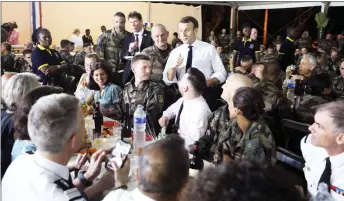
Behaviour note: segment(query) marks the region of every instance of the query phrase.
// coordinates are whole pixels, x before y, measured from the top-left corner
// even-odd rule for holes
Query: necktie
[[[136,51],[140,50],[139,49],[139,37],[138,39],[139,34],[135,34],[135,41],[137,45]]]
[[[192,67],[192,55],[193,57],[192,51],[192,47],[194,46],[189,46],[188,57],[187,56],[186,69],[186,73],[188,69]]]
[[[321,183],[324,183],[328,185],[328,190],[330,193],[330,181],[332,172],[331,169],[331,163],[329,159],[329,157],[326,158],[326,163],[325,168],[320,178],[318,185]]]

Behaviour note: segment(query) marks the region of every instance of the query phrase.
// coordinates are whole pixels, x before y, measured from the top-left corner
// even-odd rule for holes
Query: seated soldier
[[[240,62],[241,66],[234,69],[234,72],[237,73],[242,74],[247,76],[252,80],[254,84],[258,83],[260,81],[259,78],[256,77],[254,73],[252,73],[253,61],[253,59],[248,55],[244,55]]]
[[[22,72],[32,72],[32,60],[31,58],[32,54],[32,50],[30,49],[25,49],[23,52],[23,57],[18,58],[15,62],[15,67],[16,71],[21,73]]]
[[[84,66],[85,62],[85,58],[86,54],[92,53],[93,52],[93,48],[91,44],[89,43],[84,43],[83,46],[83,51],[80,52],[75,55],[74,63],[73,64],[77,66],[79,66],[85,70],[84,68],[85,68]]]
[[[321,74],[318,74],[309,79],[305,90],[305,94],[303,96],[299,96],[296,98],[295,107],[295,113],[297,120],[302,122],[311,124],[314,120],[314,116],[317,108],[321,104],[329,102],[333,100],[329,96],[330,93],[331,95],[332,81],[329,75],[325,73]]]
[[[71,50],[71,48],[70,41],[65,39],[64,39],[62,40],[61,40],[60,44],[61,48],[59,52],[60,55],[64,61],[68,64],[73,64],[73,60],[74,60],[72,55],[70,54]]]
[[[344,61],[342,61],[340,65],[339,71],[340,69],[340,75],[334,79],[333,84],[333,90],[336,94],[338,98],[343,99],[344,99]]]
[[[223,151],[223,160],[227,161],[239,159],[246,157],[255,160],[272,164],[275,162],[275,142],[271,132],[264,121],[261,117],[263,112],[264,104],[263,99],[259,91],[252,89],[252,81],[248,78],[239,74],[232,74],[223,86],[223,92],[221,96],[227,103],[225,106],[223,106],[214,112],[208,119],[209,120],[208,129],[206,135],[199,140],[199,150],[201,157],[208,161],[212,161],[219,157],[217,151],[222,145]]]
[[[152,72],[152,64],[150,59],[147,55],[139,54],[134,57],[131,62],[132,70],[134,74],[134,78],[124,86],[123,92],[122,109],[125,109],[125,104],[129,104],[129,111],[131,119],[138,105],[142,105],[147,114],[147,129],[149,129],[157,134],[159,133],[160,127],[158,123],[158,119],[161,115],[164,103],[164,86],[161,84],[150,80],[150,76]]]
[[[11,51],[12,49],[10,44],[5,42],[1,44],[1,68],[3,72],[16,72],[15,68],[14,70],[14,65],[15,61],[14,60],[15,56]]]

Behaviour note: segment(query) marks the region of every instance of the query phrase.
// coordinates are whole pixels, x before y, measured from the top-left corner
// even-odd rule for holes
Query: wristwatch
[[[83,185],[87,187],[91,185],[92,185],[92,181],[87,180],[84,175],[84,173],[87,171],[80,171],[78,175],[78,177],[80,181]]]

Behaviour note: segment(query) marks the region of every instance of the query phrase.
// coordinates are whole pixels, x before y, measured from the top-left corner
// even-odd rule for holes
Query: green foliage
[[[329,20],[326,15],[322,12],[319,12],[319,13],[315,15],[315,20],[317,23],[317,28],[325,28],[327,25]]]

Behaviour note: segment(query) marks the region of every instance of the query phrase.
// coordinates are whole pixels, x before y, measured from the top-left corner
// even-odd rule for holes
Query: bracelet
[[[128,186],[126,185],[122,185],[114,189],[115,190],[121,189],[126,190],[128,189]]]

